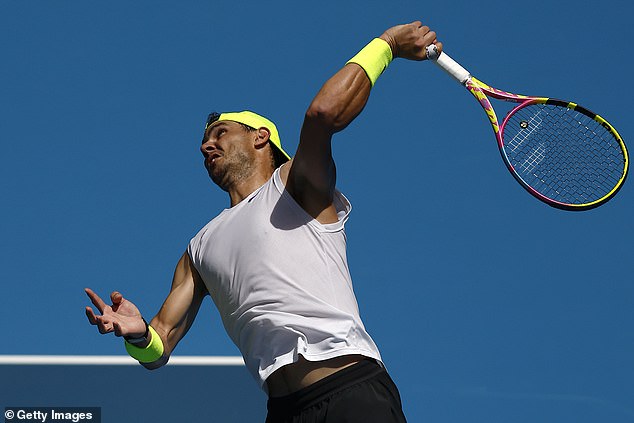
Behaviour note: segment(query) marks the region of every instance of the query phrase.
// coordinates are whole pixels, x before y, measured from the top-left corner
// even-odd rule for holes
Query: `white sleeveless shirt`
[[[277,168],[270,180],[234,207],[226,209],[204,227],[189,243],[188,252],[217,307],[227,333],[240,350],[249,371],[265,391],[267,377],[281,367],[297,361],[299,353],[308,360],[319,361],[350,354],[359,354],[380,360],[379,351],[361,321],[347,263],[344,224],[352,207],[344,195],[337,191],[334,199],[339,221],[331,224],[321,224],[306,213],[284,188]]]

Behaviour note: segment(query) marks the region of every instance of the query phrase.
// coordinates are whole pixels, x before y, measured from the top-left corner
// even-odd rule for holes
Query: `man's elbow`
[[[311,104],[305,114],[305,122],[319,127],[331,134],[339,131],[345,128],[345,124],[342,119],[342,114],[335,105],[325,100],[321,100],[315,99]]]

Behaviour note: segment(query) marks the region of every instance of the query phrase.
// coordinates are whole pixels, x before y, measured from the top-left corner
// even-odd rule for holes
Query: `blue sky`
[[[369,40],[391,26],[420,19],[435,29],[447,52],[485,82],[506,91],[569,99],[608,118],[628,143],[634,132],[630,102],[634,95],[629,75],[633,62],[632,6],[626,1],[544,1],[420,2],[399,0],[391,2],[245,2],[47,2],[0,2],[0,129],[2,142],[0,240],[5,299],[2,309],[0,354],[124,354],[120,341],[98,335],[84,317],[85,285],[104,295],[117,288],[149,316],[154,315],[168,291],[173,269],[192,235],[229,203],[227,197],[208,180],[198,149],[207,112],[250,108],[275,120],[287,151],[294,152],[304,111],[320,86]],[[409,421],[634,422],[634,286],[632,278],[634,187],[629,180],[615,199],[593,211],[578,213],[555,210],[534,199],[515,182],[502,163],[486,116],[468,92],[431,64],[396,60],[379,80],[363,114],[333,141],[339,187],[354,205],[347,227],[350,265],[362,315],[400,389]],[[193,328],[177,349],[179,355],[237,355],[210,301],[206,300]]]

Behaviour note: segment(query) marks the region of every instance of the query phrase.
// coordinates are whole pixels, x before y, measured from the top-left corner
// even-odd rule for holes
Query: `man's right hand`
[[[96,325],[102,334],[113,332],[117,336],[125,336],[134,338],[141,337],[145,334],[146,329],[146,325],[137,307],[131,302],[123,298],[122,294],[116,291],[111,294],[112,305],[108,305],[95,293],[90,289],[86,287],[85,291],[94,306],[95,306],[102,315],[96,315],[91,307],[87,306],[85,311],[89,321],[92,325]]]
[[[435,32],[430,30],[429,26],[424,26],[421,21],[416,21],[409,24],[398,25],[387,30],[379,37],[389,44],[392,50],[394,58],[399,57],[411,60],[426,60],[426,47],[432,44],[436,44],[439,52],[442,51],[442,43],[437,41]]]

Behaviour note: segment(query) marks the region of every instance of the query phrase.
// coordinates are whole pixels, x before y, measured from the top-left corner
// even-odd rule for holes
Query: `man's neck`
[[[245,180],[237,182],[233,186],[226,190],[228,193],[230,198],[231,208],[238,204],[267,182],[271,177],[273,173],[266,173],[255,175]]]

